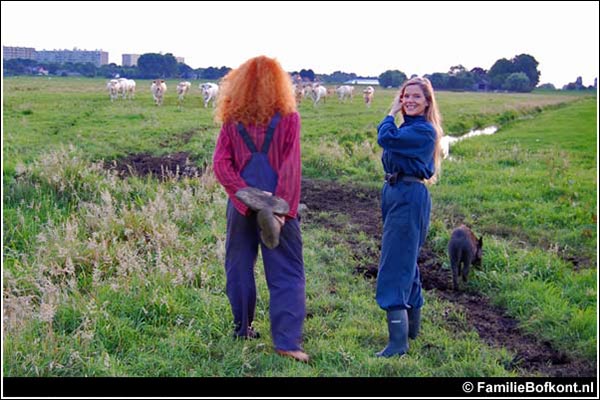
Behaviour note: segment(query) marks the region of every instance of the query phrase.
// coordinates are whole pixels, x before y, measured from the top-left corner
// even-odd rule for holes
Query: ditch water
[[[450,158],[450,146],[454,144],[459,141],[476,136],[485,135],[489,135],[493,134],[498,131],[498,126],[490,126],[483,129],[476,130],[472,130],[465,134],[459,137],[448,136],[444,136],[441,141],[444,159]]]

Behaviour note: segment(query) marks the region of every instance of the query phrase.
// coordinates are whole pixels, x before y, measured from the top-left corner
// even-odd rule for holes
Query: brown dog
[[[458,275],[460,274],[464,283],[467,283],[470,265],[481,265],[482,255],[483,237],[477,238],[467,226],[461,225],[452,232],[448,247],[449,256],[451,264],[453,279],[453,286],[454,290],[460,290],[458,280]]]

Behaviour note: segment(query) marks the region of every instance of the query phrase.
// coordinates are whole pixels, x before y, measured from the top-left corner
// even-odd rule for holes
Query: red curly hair
[[[259,56],[250,59],[236,69],[230,71],[222,80],[215,113],[215,121],[220,122],[240,122],[246,125],[254,124],[266,125],[277,110],[283,116],[296,111],[296,103],[289,75],[276,60],[263,56]]]

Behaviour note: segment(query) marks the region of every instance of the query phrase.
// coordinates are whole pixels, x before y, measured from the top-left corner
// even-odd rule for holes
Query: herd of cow
[[[107,88],[111,102],[119,98],[119,96],[124,99],[133,99],[135,94],[136,84],[133,79],[119,78],[110,80],[107,84]],[[214,83],[203,83],[198,86],[202,93],[205,109],[211,102],[214,107],[220,86]],[[167,88],[166,82],[161,79],[155,79],[151,85],[151,92],[154,100],[157,106],[162,105]],[[186,94],[190,91],[192,84],[187,81],[182,81],[177,85],[178,105],[182,103]]]
[[[348,100],[353,101],[354,86],[346,85],[339,86],[335,88],[328,88],[319,83],[295,83],[293,87],[297,103],[300,104],[303,99],[308,98],[312,99],[314,106],[318,105],[321,101],[325,102],[327,97],[337,94],[339,101],[344,102]],[[135,94],[136,84],[134,80],[125,78],[111,79],[107,84],[107,88],[111,102],[118,99],[120,95],[123,99],[133,99]],[[205,108],[210,104],[214,107],[219,90],[218,83],[200,83],[199,88],[202,94]],[[155,79],[151,85],[151,92],[154,100],[157,106],[162,105],[167,88],[166,82],[161,79]],[[184,100],[185,96],[190,90],[192,85],[187,81],[181,81],[177,86],[178,104],[181,105]],[[363,97],[366,105],[370,108],[374,95],[374,89],[371,85],[363,90]]]
[[[328,88],[319,83],[295,83],[293,86],[296,99],[298,104],[305,98],[311,98],[315,106],[321,101],[326,101],[327,97],[337,94],[338,100],[342,102],[348,100],[352,101],[354,94],[354,86],[348,85],[337,86],[336,88]],[[363,90],[363,97],[366,105],[370,108],[374,95],[374,87],[369,86]]]

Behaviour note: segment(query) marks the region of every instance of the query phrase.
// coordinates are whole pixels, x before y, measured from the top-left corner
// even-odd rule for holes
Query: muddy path
[[[469,322],[489,346],[509,349],[515,356],[506,369],[519,371],[520,375],[530,376],[538,374],[549,377],[583,377],[596,376],[596,364],[589,361],[570,357],[563,352],[553,349],[550,343],[541,341],[519,329],[517,320],[507,315],[503,309],[496,307],[482,293],[456,292],[451,288],[451,272],[442,268],[443,260],[425,246],[421,251],[418,260],[424,290],[437,297],[451,302],[464,310]],[[347,184],[342,185],[334,182],[314,180],[303,180],[301,202],[307,205],[308,209],[304,217],[306,223],[317,223],[332,230],[347,233],[342,237],[350,244],[356,264],[354,271],[370,279],[376,278],[382,227],[380,211],[380,191]],[[364,232],[375,244],[360,242],[355,239],[360,231]],[[342,213],[345,218],[334,218]],[[447,323],[452,328],[452,320]],[[329,213],[326,217],[323,212]]]

